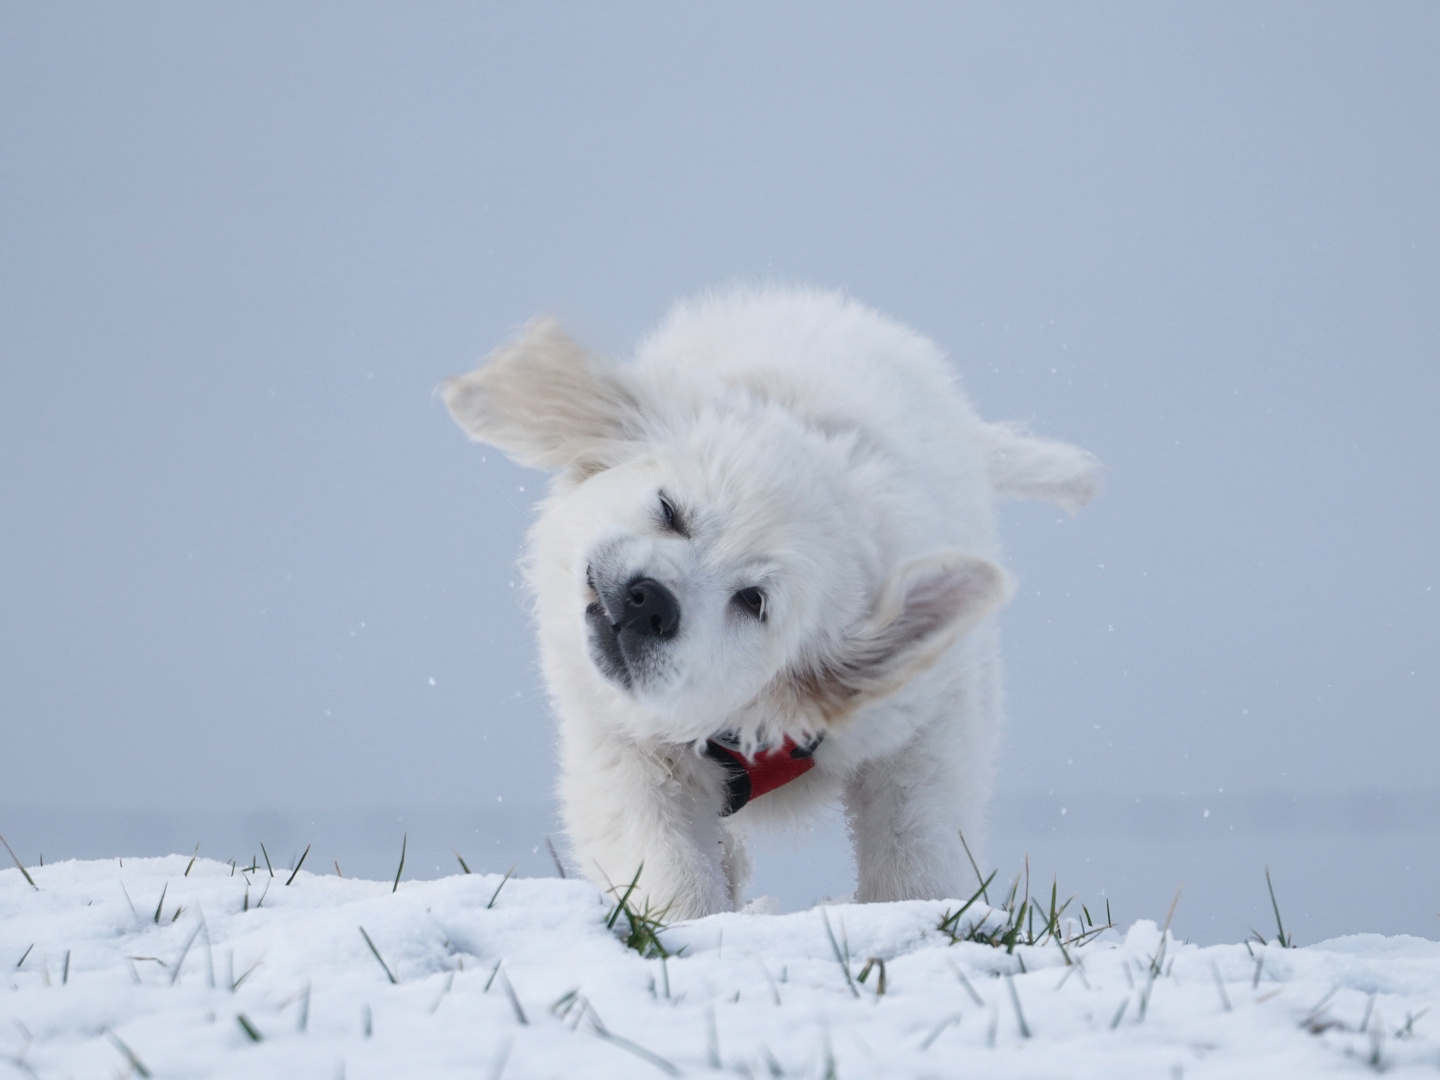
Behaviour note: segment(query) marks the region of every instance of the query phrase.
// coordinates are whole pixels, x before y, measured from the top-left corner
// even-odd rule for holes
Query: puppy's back
[[[991,490],[981,426],[942,351],[927,338],[840,293],[807,287],[739,287],[707,293],[676,305],[654,333],[641,344],[636,360],[641,369],[660,378],[679,367],[698,368],[763,400],[779,404],[810,426],[830,434],[857,433],[859,445],[888,459],[900,483],[912,490],[920,543],[944,540],[988,548],[992,535],[989,508]]]

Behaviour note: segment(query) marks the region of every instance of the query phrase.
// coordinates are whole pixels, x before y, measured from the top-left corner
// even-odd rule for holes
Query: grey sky
[[[463,440],[432,392],[538,312],[558,313],[582,340],[623,353],[677,295],[743,276],[838,285],[933,337],[954,357],[982,413],[1085,444],[1107,463],[1107,491],[1073,523],[1031,505],[1006,508],[1004,538],[1023,588],[1005,617],[1010,712],[1001,791],[1013,796],[1433,789],[1440,750],[1436,550],[1440,309],[1440,9],[1431,4],[655,5],[6,5],[0,17],[0,805],[221,810],[545,800],[551,739],[512,563],[540,479]]]

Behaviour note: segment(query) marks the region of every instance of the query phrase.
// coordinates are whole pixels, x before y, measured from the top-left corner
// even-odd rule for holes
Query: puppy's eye
[[[659,500],[660,516],[665,528],[682,536],[687,535],[686,527],[674,506],[665,495],[661,493]]]
[[[733,603],[745,614],[760,621],[765,621],[767,613],[767,606],[765,594],[762,590],[756,587],[749,587],[741,590],[734,594]]]

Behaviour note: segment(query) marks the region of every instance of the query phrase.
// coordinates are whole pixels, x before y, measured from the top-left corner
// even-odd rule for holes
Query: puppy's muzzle
[[[678,602],[672,592],[654,579],[639,576],[605,599],[605,606],[617,633],[623,641],[627,638],[639,642],[646,638],[666,639],[675,635],[680,621],[680,610]]]
[[[647,577],[635,577],[624,583],[610,586],[595,583],[593,572],[588,580],[598,600],[587,607],[586,614],[592,630],[592,655],[604,674],[627,687],[644,678],[652,665],[649,661],[654,649],[677,635],[681,618],[680,606],[674,594],[659,582]]]

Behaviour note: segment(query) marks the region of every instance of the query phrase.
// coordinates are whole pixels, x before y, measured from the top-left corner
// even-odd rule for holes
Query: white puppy
[[[574,853],[587,875],[606,888],[629,883],[643,865],[638,899],[681,919],[737,906],[749,865],[733,824],[843,800],[857,857],[859,901],[959,897],[976,887],[960,838],[978,838],[990,789],[1001,710],[994,614],[1012,589],[997,561],[994,496],[1034,496],[1076,509],[1095,491],[1095,461],[1082,450],[978,420],[935,344],[840,294],[792,288],[722,291],[677,306],[629,364],[612,362],[580,348],[553,320],[538,320],[473,373],[446,382],[445,403],[464,430],[528,466],[557,472],[528,540],[525,568],[534,595],[543,668],[561,731],[561,800]]]

